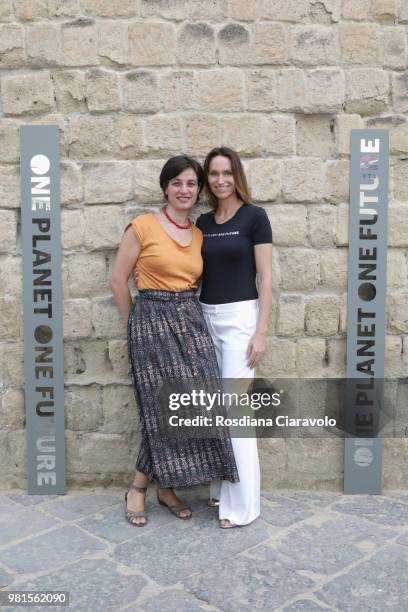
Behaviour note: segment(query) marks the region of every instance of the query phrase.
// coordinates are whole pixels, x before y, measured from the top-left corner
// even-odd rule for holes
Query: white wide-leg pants
[[[253,379],[255,370],[248,368],[246,353],[250,339],[255,332],[258,313],[258,300],[245,301],[215,305],[201,304],[207,325],[215,346],[218,365],[223,379]],[[240,483],[231,483],[227,481],[215,481],[211,483],[210,492],[210,498],[220,499],[219,512],[219,519],[227,519],[236,524],[245,525],[250,523],[260,515],[260,470],[256,437],[250,438],[236,438],[232,437],[232,444],[240,479]]]

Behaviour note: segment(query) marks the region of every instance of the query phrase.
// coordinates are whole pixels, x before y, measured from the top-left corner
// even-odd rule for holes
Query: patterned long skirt
[[[218,432],[216,437],[192,438],[188,436],[181,439],[162,435],[160,428],[161,419],[158,392],[167,381],[212,380],[220,379],[214,347],[205,323],[200,305],[193,291],[173,292],[149,289],[140,291],[133,304],[128,322],[128,349],[136,400],[139,408],[141,431],[141,445],[135,469],[145,474],[151,480],[156,480],[161,488],[180,487],[209,482],[216,479],[238,482],[239,478],[228,431]]]

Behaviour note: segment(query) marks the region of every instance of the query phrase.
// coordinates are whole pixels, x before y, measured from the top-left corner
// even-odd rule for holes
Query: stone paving
[[[99,489],[69,492],[66,496],[29,496],[18,491],[4,492],[0,497],[0,586],[2,590],[68,590],[70,595],[70,608],[78,612],[133,610],[143,612],[243,611],[248,610],[317,611],[324,610],[357,611],[408,610],[408,493],[403,491],[388,492],[380,496],[347,496],[337,493],[280,491],[276,493],[264,493],[262,500],[262,517],[250,526],[224,531],[218,529],[215,510],[206,507],[206,491],[201,488],[181,494],[192,503],[194,515],[190,521],[180,521],[156,503],[154,489],[148,490],[149,525],[143,528],[135,528],[125,522],[123,511],[123,492],[116,489]],[[35,610],[61,610],[65,608],[36,606]],[[1,610],[16,610],[4,606]]]

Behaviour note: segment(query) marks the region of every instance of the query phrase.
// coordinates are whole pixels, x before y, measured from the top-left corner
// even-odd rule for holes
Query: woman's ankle
[[[147,488],[149,484],[149,480],[144,474],[140,472],[136,472],[136,473],[133,480],[132,485],[139,488],[143,488],[147,489]]]

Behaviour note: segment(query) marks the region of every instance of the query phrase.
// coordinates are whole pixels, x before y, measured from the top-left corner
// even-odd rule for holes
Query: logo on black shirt
[[[235,235],[239,235],[241,233],[238,231],[235,231],[231,232],[215,233],[207,234],[203,234],[204,237],[219,237]]]

